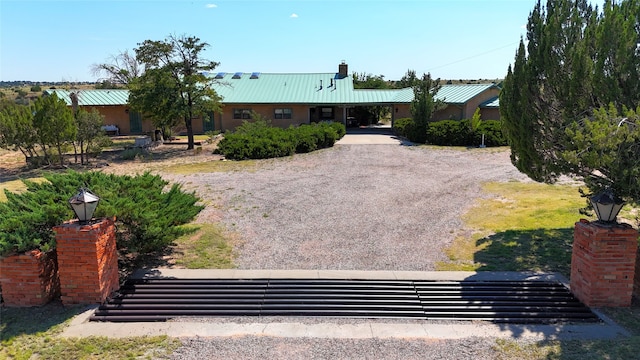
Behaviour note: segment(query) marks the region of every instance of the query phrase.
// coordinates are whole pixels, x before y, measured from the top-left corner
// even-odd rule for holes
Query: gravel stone
[[[193,174],[188,176],[164,176],[170,180],[182,183],[188,189],[195,190],[208,206],[198,217],[199,222],[221,221],[229,231],[239,234],[240,242],[236,263],[239,269],[299,269],[429,271],[434,270],[436,262],[447,260],[443,251],[462,229],[461,215],[467,211],[476,198],[487,196],[481,193],[481,183],[491,181],[526,181],[526,177],[509,162],[509,151],[492,149],[455,150],[393,145],[337,145],[332,148],[282,159],[260,161],[256,171]]]
[[[172,359],[201,359],[214,357],[218,359],[261,359],[323,359],[432,359],[479,360],[496,358],[492,340],[473,338],[453,341],[449,340],[426,340],[408,339],[404,340],[388,339],[354,339],[280,338],[248,336],[233,338],[191,338],[183,339],[183,345],[173,354]]]

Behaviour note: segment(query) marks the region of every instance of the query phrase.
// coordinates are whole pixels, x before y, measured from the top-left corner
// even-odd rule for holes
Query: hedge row
[[[46,181],[38,183],[26,181],[27,191],[20,193],[12,193],[5,190],[7,202],[0,202],[0,256],[36,249],[45,251],[55,248],[55,236],[51,228],[75,217],[67,201],[82,187],[87,187],[101,198],[94,217],[116,217],[117,233],[117,246],[124,253],[146,253],[162,250],[185,231],[180,225],[190,222],[202,210],[202,206],[195,204],[199,199],[192,193],[185,193],[175,184],[166,190],[168,182],[156,175],[146,174],[134,177],[110,175],[98,172],[69,173],[46,175]]]
[[[219,144],[216,152],[222,154],[228,159],[234,160],[255,159],[262,159],[289,156],[295,153],[305,153],[323,148],[332,147],[336,141],[345,135],[346,129],[343,124],[334,122],[330,123],[306,124],[296,127],[292,126],[286,129],[271,126],[268,121],[259,120],[252,122],[245,122],[232,133],[227,133]]]
[[[478,127],[474,130],[469,119],[461,120],[446,120],[429,123],[426,129],[419,129],[411,118],[403,118],[395,121],[394,125],[394,129],[397,134],[415,142],[446,146],[478,146],[482,144],[482,136],[484,133],[484,145],[488,147],[500,146],[504,146],[508,145],[507,141],[503,134],[501,127],[501,122],[497,120],[485,120],[480,122]]]

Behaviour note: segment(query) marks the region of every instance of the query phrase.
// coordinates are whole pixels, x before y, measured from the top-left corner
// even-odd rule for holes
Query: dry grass
[[[12,181],[0,182],[0,202],[6,201],[6,196],[4,190],[7,190],[11,192],[18,193],[26,190],[26,187],[22,180],[10,180]],[[38,182],[45,181],[45,179],[41,177],[36,178],[27,179],[31,181]]]
[[[256,166],[257,162],[253,160],[239,161],[215,161],[214,161],[174,164],[162,167],[162,171],[177,174],[187,175],[199,173],[226,172],[247,171],[251,172],[256,170]]]

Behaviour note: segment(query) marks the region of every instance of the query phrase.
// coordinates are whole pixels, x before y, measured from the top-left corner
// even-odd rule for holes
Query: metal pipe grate
[[[599,320],[597,316],[575,298],[566,287],[559,283],[536,281],[428,281],[297,279],[216,279],[133,279],[126,282],[117,295],[98,308],[89,320],[118,322],[163,321],[176,317],[229,316],[294,316],[372,318],[407,318],[431,320],[478,320],[509,323],[537,323],[595,322]]]

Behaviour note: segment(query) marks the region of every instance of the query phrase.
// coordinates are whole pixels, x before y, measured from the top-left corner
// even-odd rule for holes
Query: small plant
[[[148,152],[143,149],[139,148],[130,148],[132,149],[127,149],[123,151],[120,155],[120,159],[129,161],[139,159],[143,159],[147,157],[148,156]]]

